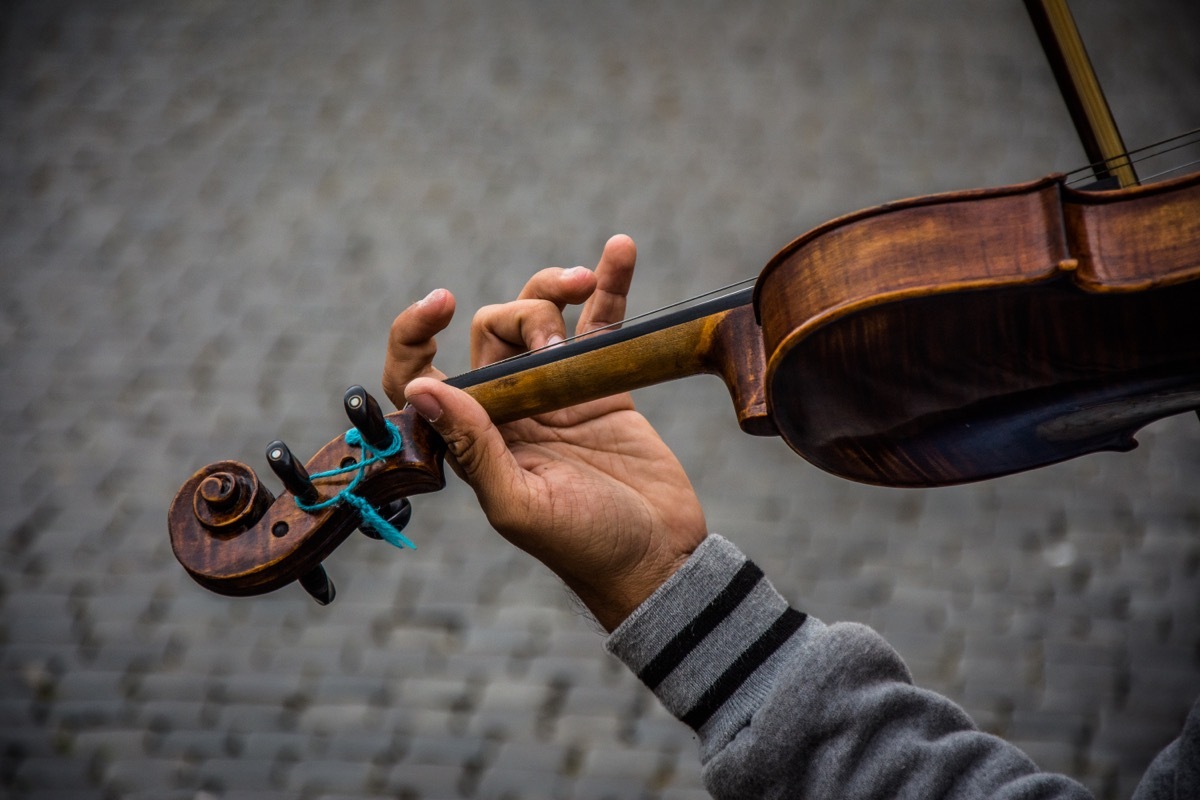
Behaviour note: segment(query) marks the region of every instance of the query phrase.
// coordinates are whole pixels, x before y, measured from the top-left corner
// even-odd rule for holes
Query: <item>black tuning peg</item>
[[[384,416],[378,403],[361,385],[354,385],[347,390],[343,399],[345,410],[351,422],[361,435],[363,440],[374,450],[387,450],[393,443],[392,433],[388,430]]]
[[[407,498],[401,498],[378,508],[380,515],[398,531],[402,531],[410,521],[413,507]],[[380,540],[384,538],[364,520],[359,529],[364,534],[373,539]]]
[[[323,606],[329,604],[334,600],[336,593],[334,585],[323,566],[319,564],[298,579],[302,587],[317,603]]]
[[[295,458],[287,446],[281,441],[275,440],[268,447],[266,453],[268,462],[272,470],[284,485],[285,489],[307,504],[316,503],[319,498],[319,494],[303,465]]]

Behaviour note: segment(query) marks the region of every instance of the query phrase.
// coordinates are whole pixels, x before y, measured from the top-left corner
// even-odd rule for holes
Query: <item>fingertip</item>
[[[598,278],[593,270],[583,266],[577,266],[567,269],[563,269],[558,275],[559,286],[551,292],[546,293],[548,298],[561,308],[566,305],[583,303],[594,292],[597,286]]]
[[[452,313],[454,309],[455,301],[451,292],[444,288],[437,288],[413,305],[414,307],[427,314],[439,317],[445,315],[448,311]]]
[[[623,296],[628,293],[635,268],[637,253],[633,240],[625,234],[616,234],[608,239],[596,269],[598,292]],[[614,313],[623,315],[624,309],[623,305],[618,309],[609,309],[600,313],[596,321],[605,323],[618,321],[619,317],[612,317]]]
[[[410,392],[406,389],[405,396],[407,403],[413,407],[427,422],[435,423],[443,417],[444,410],[442,405],[434,394],[422,392]]]
[[[431,360],[436,349],[431,341],[436,334],[447,327],[454,314],[455,306],[453,295],[446,289],[436,289],[425,297],[407,307],[394,318],[389,333],[389,352],[398,357],[412,348],[417,348],[422,358],[427,361]]]
[[[486,422],[487,414],[470,395],[439,380],[424,377],[413,379],[405,388],[404,394],[406,402],[414,408],[428,421],[443,423],[438,427],[443,427],[453,421],[469,420],[469,425],[478,425]]]
[[[445,383],[428,377],[418,377],[413,379],[405,386],[404,392],[405,400],[411,403],[411,398],[416,395],[423,394],[436,394]]]
[[[444,382],[429,378],[415,378],[407,384],[404,390],[404,398],[407,404],[411,406],[430,424],[445,423],[444,412],[449,400],[448,390],[453,391]]]
[[[594,290],[597,278],[594,271],[584,266],[577,266],[563,270],[559,279],[566,285],[567,289],[565,299],[571,303],[582,302]]]
[[[621,259],[631,261],[635,259],[637,250],[636,245],[631,237],[625,234],[618,233],[612,236],[608,239],[604,247],[605,253]]]

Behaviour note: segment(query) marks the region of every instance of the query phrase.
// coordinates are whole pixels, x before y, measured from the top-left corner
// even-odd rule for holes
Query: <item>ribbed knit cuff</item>
[[[704,741],[704,751],[722,745],[744,725],[768,693],[776,664],[783,662],[810,627],[821,625],[814,620],[806,626],[806,615],[793,609],[773,588],[760,569],[727,540],[714,533],[706,538],[687,562],[611,634],[605,646],[644,681],[670,712],[696,730]]]

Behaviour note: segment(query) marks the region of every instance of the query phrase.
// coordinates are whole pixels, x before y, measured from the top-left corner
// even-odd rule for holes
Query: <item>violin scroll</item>
[[[215,536],[222,537],[236,536],[258,520],[274,500],[273,494],[260,483],[254,471],[245,465],[234,461],[222,461],[211,465],[197,473],[180,493],[181,497],[191,485],[192,510],[196,519]]]
[[[324,503],[349,487],[394,527],[403,527],[411,515],[410,495],[440,490],[445,484],[443,465],[445,444],[411,408],[384,417],[373,399],[358,387],[351,388],[370,413],[371,434],[378,441],[378,423],[384,421],[397,429],[403,445],[393,456],[365,461],[360,438],[337,437],[302,466],[282,442],[273,442],[267,452],[268,461],[286,486],[278,497],[265,487],[251,467],[235,461],[219,461],[200,470],[182,485],[170,506],[168,522],[173,552],[187,572],[202,586],[220,594],[238,596],[264,594],[297,580],[323,605],[332,600],[335,591],[320,563],[358,527],[374,539],[379,533],[364,525],[359,511],[349,502]],[[320,478],[320,473],[339,470],[336,474]]]

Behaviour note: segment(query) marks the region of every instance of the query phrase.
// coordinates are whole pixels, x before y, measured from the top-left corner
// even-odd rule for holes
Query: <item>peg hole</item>
[[[279,521],[274,524],[271,529],[272,535],[279,539],[286,536],[289,530],[289,526],[287,522],[283,521]]]
[[[351,456],[347,456],[342,459],[340,463],[340,467],[344,469],[354,466],[358,462],[355,458]]]

